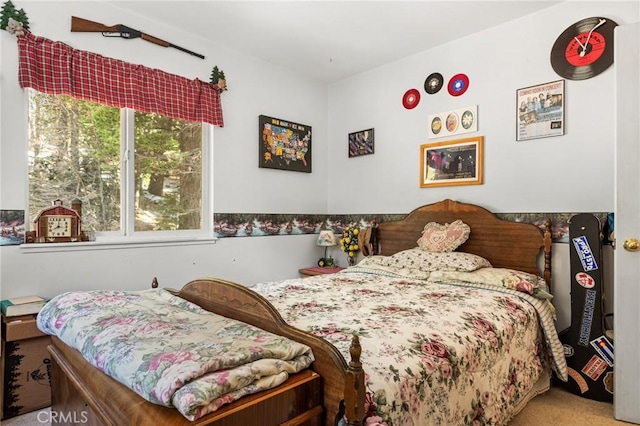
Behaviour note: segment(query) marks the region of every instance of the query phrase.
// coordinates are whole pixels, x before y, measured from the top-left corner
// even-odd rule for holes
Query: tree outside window
[[[50,206],[52,200],[62,199],[68,207],[75,198],[82,200],[83,229],[129,236],[134,232],[200,230],[206,229],[203,219],[203,123],[194,123],[157,114],[116,108],[63,95],[46,94],[29,90],[29,209],[31,220],[43,209]]]

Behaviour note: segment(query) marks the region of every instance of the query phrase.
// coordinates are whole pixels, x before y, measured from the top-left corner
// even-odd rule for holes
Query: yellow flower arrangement
[[[358,227],[354,226],[347,226],[343,232],[342,237],[340,240],[340,249],[348,255],[348,260],[350,265],[355,264],[355,258],[356,254],[360,249],[358,242],[358,237],[359,231]]]

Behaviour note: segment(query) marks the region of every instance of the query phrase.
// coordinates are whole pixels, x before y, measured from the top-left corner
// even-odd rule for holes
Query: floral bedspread
[[[162,289],[133,292],[105,291],[70,292],[55,297],[42,309],[37,318],[38,328],[45,333],[59,337],[64,343],[80,351],[86,360],[102,371],[130,388],[150,402],[166,406],[175,406],[188,420],[195,420],[242,396],[273,387],[285,381],[290,373],[295,373],[309,366],[315,360],[309,347],[238,321],[213,314]]]
[[[349,359],[349,346],[353,332],[359,335],[367,390],[366,425],[412,426],[441,425],[505,425],[515,414],[515,407],[532,388],[543,371],[552,369],[565,381],[567,372],[564,354],[553,323],[553,312],[546,297],[534,297],[528,285],[507,282],[485,283],[465,279],[464,273],[452,278],[440,271],[415,279],[392,272],[388,265],[378,269],[374,265],[356,266],[335,274],[257,284],[251,287],[273,303],[287,322],[329,340]]]

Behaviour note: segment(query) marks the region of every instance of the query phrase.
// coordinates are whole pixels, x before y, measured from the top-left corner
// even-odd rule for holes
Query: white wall
[[[214,64],[226,72],[230,90],[222,94],[225,128],[215,130],[215,212],[326,213],[406,213],[419,205],[447,198],[477,203],[497,212],[600,212],[613,210],[614,71],[610,69],[592,79],[566,82],[566,135],[523,142],[515,142],[515,93],[518,88],[561,79],[551,68],[549,57],[554,40],[572,23],[589,16],[606,16],[621,24],[639,21],[638,2],[567,2],[535,14],[447,44],[328,86],[228,49],[214,41],[201,39],[137,16],[125,23],[119,10],[101,2],[13,1],[27,12],[33,34],[66,42],[74,47],[207,81]],[[2,298],[34,293],[46,296],[77,288],[147,288],[154,275],[164,285],[176,287],[197,276],[218,276],[246,284],[297,276],[297,268],[313,264],[320,255],[311,235],[220,239],[216,244],[169,247],[137,248],[26,255],[18,246],[0,247],[0,289]],[[485,137],[485,183],[481,185],[422,189],[418,185],[419,145],[427,142],[427,115],[478,104],[479,134]],[[16,38],[0,30],[0,105],[0,209],[25,209],[27,204],[26,123],[23,91],[17,85]],[[266,114],[313,126],[313,173],[307,174],[257,168],[257,115]],[[97,34],[70,33],[71,14],[107,24],[122,22],[207,56],[205,61],[139,40],[106,39]],[[435,95],[426,95],[422,89],[427,74],[440,71],[447,80],[460,71],[470,76],[470,89],[460,97],[450,97],[445,88]],[[347,133],[372,127],[376,129],[375,155],[347,159]],[[558,289],[556,303],[568,305],[568,245],[554,244],[554,281]],[[422,101],[414,110],[404,110],[400,98],[411,86],[422,90]]]
[[[32,33],[82,49],[192,78],[208,81],[214,64],[224,69],[230,90],[221,94],[225,128],[215,128],[214,155],[214,208],[215,212],[326,213],[327,149],[326,145],[327,111],[326,85],[228,49],[214,41],[194,37],[186,32],[164,26],[127,12],[124,20],[121,11],[106,3],[93,1],[82,2],[54,1],[41,2],[13,0],[14,5],[27,13]],[[34,294],[50,297],[63,291],[82,288],[144,289],[149,287],[152,277],[157,275],[162,285],[179,287],[191,279],[203,276],[218,276],[248,284],[264,280],[296,277],[298,268],[312,265],[321,254],[312,235],[220,239],[216,244],[27,254],[17,246],[0,247],[0,297],[5,298]],[[0,209],[27,209],[27,126],[25,92],[17,85],[17,38],[5,31],[0,31],[0,94],[1,98],[0,133]],[[258,168],[258,117],[261,113],[313,126],[313,172],[309,174]],[[142,40],[108,39],[97,33],[70,33],[71,15],[110,25],[122,23],[204,55],[204,61],[174,49],[160,47]]]
[[[639,20],[639,2],[587,1],[581,2],[569,1],[514,21],[480,32],[331,85],[329,89],[329,154],[334,160],[329,165],[329,186],[341,189],[329,193],[329,211],[336,213],[378,211],[390,213],[408,212],[418,205],[447,198],[479,203],[495,212],[613,212],[614,87],[614,66],[594,78],[580,81],[565,80],[565,136],[516,142],[516,89],[562,79],[550,66],[550,51],[557,37],[572,23],[591,16],[606,16],[621,25]],[[428,115],[478,104],[479,132],[460,136],[484,135],[484,185],[419,188],[419,145],[449,138],[427,139]],[[348,132],[375,127],[375,154],[350,159],[345,156]],[[469,89],[460,97],[449,96],[446,86],[451,76],[464,72],[470,79]],[[446,85],[436,94],[428,96],[423,89],[425,78],[433,72],[441,72]],[[413,110],[403,108],[402,96],[410,87],[421,91],[421,101]],[[358,185],[357,203],[348,202],[354,195],[348,188]]]
[[[613,212],[614,206],[615,64],[597,77],[581,81],[565,80],[565,134],[560,136],[516,142],[516,89],[563,79],[551,67],[550,52],[556,38],[573,23],[591,16],[604,16],[622,25],[640,21],[640,7],[638,1],[568,1],[514,21],[454,41],[329,86],[329,155],[333,160],[329,165],[329,187],[337,189],[329,192],[328,209],[333,213],[379,212],[384,213],[406,213],[418,206],[446,198],[479,204],[495,212]],[[484,185],[419,188],[419,148],[421,144],[474,136],[484,135]],[[429,115],[466,107],[478,104],[478,132],[450,138],[427,139]],[[570,325],[570,282],[569,249],[567,244],[554,244],[553,279],[556,306],[560,306],[558,328],[562,329]],[[375,154],[353,158],[346,156],[348,133],[369,128],[375,128]],[[470,79],[469,89],[462,96],[454,97],[447,92],[447,83],[452,76],[464,72]],[[444,76],[444,87],[434,95],[426,94],[423,88],[426,77],[435,71]],[[410,111],[402,106],[402,96],[410,87],[421,91],[420,104]]]

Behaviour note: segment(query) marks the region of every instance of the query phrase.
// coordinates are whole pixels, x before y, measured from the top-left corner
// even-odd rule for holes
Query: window
[[[209,141],[211,125],[171,118],[163,115],[116,108],[64,95],[45,94],[29,89],[29,211],[32,219],[44,208],[51,206],[52,200],[61,199],[67,207],[76,198],[82,201],[82,230],[93,230],[100,238],[139,237],[150,238],[183,236],[212,237],[212,212],[209,193],[211,177]]]

